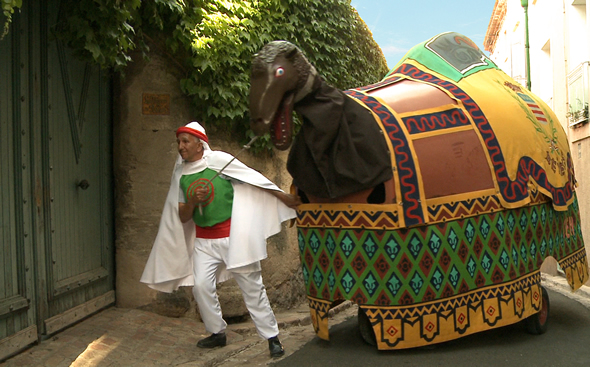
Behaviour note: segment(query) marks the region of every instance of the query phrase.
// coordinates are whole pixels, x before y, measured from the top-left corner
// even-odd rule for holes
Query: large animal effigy
[[[298,113],[302,121],[301,132],[294,138],[287,166],[293,178],[294,189],[306,202],[298,207],[297,228],[303,275],[315,330],[321,338],[328,339],[328,309],[346,299],[358,304],[379,349],[411,348],[446,341],[527,319],[542,332],[546,326],[548,298],[541,286],[540,267],[549,256],[557,260],[573,291],[590,279],[575,192],[576,183],[566,135],[553,111],[539,98],[506,75],[465,36],[445,32],[415,47],[378,83],[341,92],[325,83],[296,47],[283,41],[269,44],[253,59],[251,101],[252,130],[260,134],[271,128],[271,138],[283,150],[291,145],[292,109]]]

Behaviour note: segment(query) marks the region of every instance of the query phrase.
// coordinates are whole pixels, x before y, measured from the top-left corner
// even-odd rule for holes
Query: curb
[[[241,360],[240,355],[252,348],[258,348],[257,345],[264,344],[263,350],[265,351],[261,360],[275,361],[268,359],[266,341],[259,336],[252,320],[246,322],[234,324],[228,324],[227,329],[228,337],[235,340],[223,348],[217,348],[205,352],[202,360],[199,361],[197,365],[204,367],[224,366],[231,365],[232,360]],[[279,338],[281,338],[281,333],[290,327],[305,326],[312,324],[308,303],[304,303],[290,310],[285,310],[275,311],[275,315],[279,328]],[[346,301],[329,310],[328,317],[331,319],[336,315],[352,307],[354,303]],[[178,365],[184,367],[195,366],[195,360],[184,364]]]
[[[541,277],[542,285],[548,288],[569,298],[578,302],[590,310],[590,286],[582,285],[579,289],[574,292],[572,292],[571,288],[568,283],[565,277],[561,276],[553,276],[543,273],[542,272]]]
[[[300,305],[293,309],[274,313],[275,314],[279,328],[282,329],[293,326],[306,326],[312,324],[309,308],[306,302],[305,304]],[[228,325],[227,329],[241,335],[247,335],[252,333],[256,333],[256,329],[252,321],[250,320],[246,322]],[[331,318],[340,313],[348,309],[355,304],[350,301],[345,301],[329,310],[328,317]]]

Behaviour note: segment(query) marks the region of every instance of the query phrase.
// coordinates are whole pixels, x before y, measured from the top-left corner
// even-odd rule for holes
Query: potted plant
[[[568,119],[570,127],[588,122],[589,114],[588,107],[588,103],[584,103],[583,107],[582,108],[577,110],[573,110],[571,104],[569,107],[569,111],[566,115],[567,120]]]

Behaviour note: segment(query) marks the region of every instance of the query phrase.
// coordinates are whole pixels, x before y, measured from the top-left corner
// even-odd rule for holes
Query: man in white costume
[[[284,350],[278,338],[278,326],[262,281],[260,261],[267,257],[266,239],[281,231],[281,222],[296,217],[295,207],[301,203],[298,197],[285,193],[265,177],[228,154],[210,149],[205,129],[197,122],[192,122],[176,131],[179,155],[173,173],[170,188],[160,222],[159,230],[141,280],[153,289],[165,292],[172,292],[180,286],[193,286],[193,294],[198,304],[201,317],[210,336],[199,341],[197,347],[210,348],[226,345],[225,329],[227,325],[223,319],[215,284],[234,277],[242,292],[245,303],[260,336],[268,340],[271,357],[278,357],[284,355]]]

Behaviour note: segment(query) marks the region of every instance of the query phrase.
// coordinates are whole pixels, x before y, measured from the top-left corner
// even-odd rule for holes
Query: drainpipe
[[[525,15],[525,47],[526,69],[526,80],[527,88],[530,92],[531,88],[530,71],[530,51],[529,38],[528,15],[528,0],[521,0],[521,5],[524,9]]]

